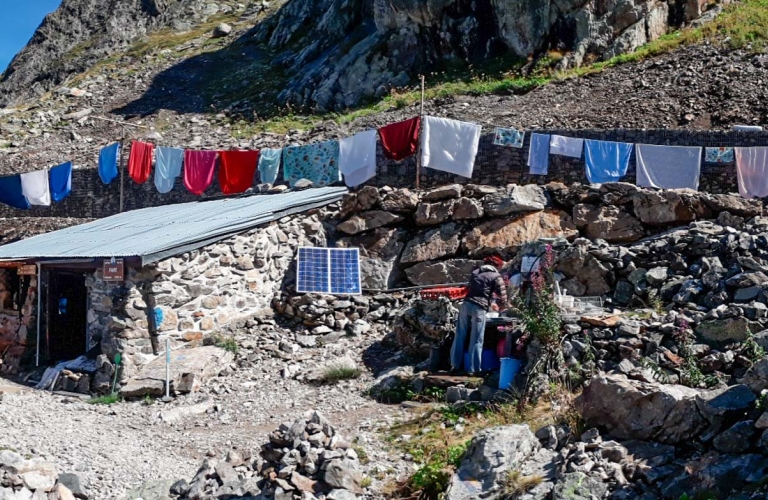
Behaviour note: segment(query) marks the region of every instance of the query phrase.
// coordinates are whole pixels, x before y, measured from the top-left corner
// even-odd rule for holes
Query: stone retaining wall
[[[519,149],[493,146],[493,131],[488,128],[482,137],[476,163],[474,178],[470,180],[429,169],[422,171],[421,184],[426,188],[457,182],[499,186],[509,184],[543,184],[556,181],[568,184],[575,182],[587,183],[583,161],[559,156],[550,156],[549,176],[528,176],[527,158],[531,132],[526,133],[525,148]],[[73,193],[66,199],[49,207],[34,207],[30,210],[18,210],[4,205],[0,206],[0,217],[56,217],[101,218],[118,213],[120,204],[120,179],[107,186],[102,183],[95,168],[80,168],[73,171]],[[676,130],[543,130],[539,132],[604,140],[665,145],[694,146],[768,146],[768,132],[719,132]],[[189,193],[178,179],[173,191],[167,194],[158,193],[151,179],[142,185],[135,184],[126,174],[123,181],[125,210],[193,201],[202,199]],[[378,174],[369,184],[374,186],[415,187],[416,156],[399,163],[387,159],[378,147]],[[738,192],[735,164],[712,165],[703,163],[700,190],[712,193]],[[635,183],[635,159],[633,154],[625,182]],[[203,196],[207,198],[222,195],[216,180]]]

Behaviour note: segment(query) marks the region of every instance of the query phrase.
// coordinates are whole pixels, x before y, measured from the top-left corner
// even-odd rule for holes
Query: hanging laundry
[[[581,158],[584,141],[583,139],[568,137],[557,135],[552,135],[550,141],[550,147],[549,154],[559,155],[576,158]]]
[[[72,181],[72,162],[68,162],[49,169],[49,184],[52,201],[56,202],[60,202],[70,194]]]
[[[637,144],[636,148],[637,170],[637,185],[643,187],[649,187],[666,189],[689,188],[698,191],[701,163],[702,147],[694,147],[664,146]]]
[[[186,188],[192,193],[199,196],[203,194],[212,183],[216,164],[217,151],[198,151],[186,150],[184,154],[184,177],[183,181]]]
[[[130,176],[137,184],[143,184],[148,179],[150,174],[154,149],[154,145],[137,141],[132,141],[127,169]]]
[[[260,182],[270,184],[274,184],[277,178],[281,159],[283,153],[282,149],[262,149],[260,153],[258,169],[259,171]]]
[[[705,162],[710,163],[732,163],[735,161],[734,156],[734,148],[730,147],[707,147],[705,150]]]
[[[22,209],[30,209],[30,202],[26,199],[22,193],[22,188],[21,177],[17,175],[12,176],[0,177],[0,202],[15,208]]]
[[[550,145],[550,135],[546,134],[542,134],[532,133],[529,149],[529,155],[528,159],[529,173],[532,175],[548,175],[548,168]]]
[[[482,127],[477,124],[436,117],[425,117],[424,132],[421,137],[422,147],[422,166],[455,174],[468,178],[472,177],[475,160],[478,150]]]
[[[47,169],[38,171],[20,174],[21,180],[22,193],[31,205],[42,206],[50,206],[51,202],[51,196],[49,184],[49,177]]]
[[[306,146],[288,147],[283,150],[284,179],[292,186],[299,180],[304,179],[312,181],[315,186],[328,186],[341,180],[338,166],[339,154],[339,142],[334,140],[311,144]]]
[[[120,143],[113,143],[101,149],[99,157],[98,171],[101,179],[104,184],[109,184],[119,175],[118,166],[120,147]]]
[[[225,151],[220,153],[219,183],[223,194],[236,194],[243,193],[253,186],[255,174],[259,159],[259,151]]]
[[[499,146],[507,147],[522,148],[524,143],[525,133],[524,131],[520,131],[508,128],[496,128],[495,131],[494,145]]]
[[[634,144],[604,141],[585,140],[585,152],[586,174],[589,182],[595,184],[619,181],[626,174]]]
[[[356,187],[364,183],[376,175],[376,130],[368,130],[344,139],[340,141],[339,166],[339,170],[343,174],[346,185],[350,187]]]
[[[157,148],[154,178],[155,186],[159,193],[166,194],[173,190],[176,179],[180,176],[184,157],[184,150],[179,148],[159,147]]]
[[[409,120],[391,124],[379,129],[379,134],[385,156],[391,160],[400,161],[416,153],[418,147],[421,127],[421,117],[416,117]]]
[[[735,150],[735,157],[737,169],[737,176],[739,191],[742,197],[749,199],[754,198],[762,198],[768,196],[768,147],[757,147],[741,148],[737,147]]]

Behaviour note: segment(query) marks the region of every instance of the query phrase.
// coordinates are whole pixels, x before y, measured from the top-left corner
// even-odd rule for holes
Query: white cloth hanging
[[[424,121],[424,128],[421,139],[422,151],[422,166],[448,172],[468,178],[472,177],[476,155],[477,155],[482,127],[477,124],[427,116]]]
[[[51,206],[51,197],[49,185],[49,180],[48,169],[21,174],[22,193],[27,199],[31,205],[44,206]]]
[[[667,189],[675,189],[686,188],[698,190],[701,165],[702,147],[690,147],[668,146],[637,144],[635,149],[637,162],[637,186]]]
[[[566,156],[576,158],[581,158],[583,149],[584,139],[575,138],[556,135],[551,135],[550,142],[550,147],[549,154]]]
[[[350,187],[356,187],[364,183],[376,175],[376,150],[377,130],[369,130],[357,134],[339,141],[339,170],[343,174],[346,185]]]
[[[762,198],[768,196],[768,147],[738,147],[734,149],[737,168],[737,172],[738,186],[741,196],[748,199],[755,198]]]

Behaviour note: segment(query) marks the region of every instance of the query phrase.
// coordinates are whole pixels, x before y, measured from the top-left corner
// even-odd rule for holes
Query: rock
[[[754,454],[736,455],[722,455],[711,451],[697,459],[688,461],[672,475],[659,484],[659,488],[664,498],[679,498],[683,495],[696,495],[705,493],[716,498],[728,498],[733,489],[742,490],[748,477],[756,472],[760,473],[768,465],[768,461],[763,456]]]
[[[233,361],[234,355],[230,352],[214,346],[202,346],[189,349],[176,350],[171,353],[171,393],[182,394],[198,391],[206,381],[220,372],[222,368]],[[120,394],[125,398],[151,396],[162,396],[165,391],[165,356],[160,356],[142,367],[137,374],[129,378],[120,390]]]
[[[763,272],[746,272],[737,274],[726,280],[726,285],[738,288],[759,287],[768,282],[768,278]]]
[[[762,214],[762,204],[757,200],[748,200],[736,195],[722,194],[710,194],[702,199],[713,211],[718,212],[726,211],[732,214],[743,217],[753,217]]]
[[[469,198],[460,198],[455,204],[453,210],[453,220],[472,220],[482,218],[484,214],[483,206],[481,202],[475,199]]]
[[[83,500],[88,500],[89,498],[87,491],[87,484],[79,475],[72,473],[61,473],[58,478],[58,482],[67,487],[73,494],[77,498]]]
[[[738,317],[734,318],[729,318],[705,321],[698,325],[695,330],[697,335],[709,342],[713,342],[744,341],[747,337],[747,332],[751,332],[760,331],[760,324],[749,320],[743,317]]]
[[[410,213],[415,211],[419,201],[418,195],[406,188],[398,189],[386,194],[381,201],[381,208],[386,211],[398,213]]]
[[[421,199],[424,202],[433,202],[459,198],[462,192],[462,186],[458,184],[451,184],[432,189],[424,194]]]
[[[692,439],[705,429],[707,423],[697,409],[696,401],[699,391],[684,386],[642,382],[628,379],[625,375],[603,375],[592,379],[586,384],[583,392],[576,400],[576,404],[587,424],[602,427],[614,438],[625,439],[651,440],[666,443],[677,443]],[[621,400],[620,406],[614,403]]]
[[[363,490],[361,486],[363,478],[359,471],[354,468],[348,460],[332,460],[323,464],[323,481],[333,488],[343,489],[358,494],[362,494]]]
[[[446,495],[446,500],[467,500],[479,498],[481,490],[486,492],[499,485],[509,471],[517,471],[527,476],[539,475],[546,484],[554,479],[553,461],[556,454],[552,451],[540,449],[539,441],[526,425],[511,425],[484,429],[475,435],[457,471],[451,479]]]
[[[227,37],[231,33],[233,29],[231,25],[224,23],[220,23],[214,30],[212,34],[213,38]]]
[[[51,491],[56,483],[57,477],[55,471],[47,470],[31,470],[19,474],[20,477],[25,487],[33,491],[40,490],[47,492]]]
[[[453,212],[453,208],[455,204],[455,200],[449,200],[449,201],[433,203],[419,203],[415,215],[415,221],[418,226],[427,226],[441,224],[451,219]]]
[[[752,366],[749,369],[744,376],[739,382],[747,386],[754,394],[761,394],[762,391],[768,389],[768,358],[763,358]]]
[[[636,241],[642,238],[645,234],[642,224],[628,213],[615,206],[605,206],[597,207],[585,204],[579,204],[573,208],[573,219],[576,226],[585,230],[585,235],[591,239],[603,239],[611,243],[623,243]]]
[[[211,398],[200,403],[186,406],[181,406],[161,411],[160,416],[161,420],[166,423],[173,423],[181,420],[188,416],[201,415],[205,413],[213,407],[214,403]]]
[[[424,286],[441,284],[460,283],[466,282],[469,276],[474,269],[483,263],[479,260],[459,259],[452,259],[452,260],[433,262],[423,262],[405,270],[406,275],[411,283],[418,286]]]
[[[743,421],[737,423],[721,434],[715,437],[713,444],[716,449],[721,452],[734,454],[738,453],[742,453],[749,449],[751,441],[757,431],[754,426],[755,422],[751,420]]]
[[[73,494],[67,487],[60,483],[57,483],[51,491],[51,495],[55,495],[58,500],[73,500],[76,498]]]
[[[380,194],[378,189],[372,186],[365,186],[355,193],[347,193],[342,197],[341,216],[343,220],[351,215],[356,214],[374,209],[380,203],[381,199]],[[389,194],[394,195],[399,192],[409,192],[406,190],[398,190]],[[382,208],[386,211],[390,211],[388,208]]]
[[[358,497],[353,493],[347,490],[339,489],[334,489],[325,497],[329,500],[357,500]]]
[[[554,490],[552,499],[557,500],[590,500],[603,498],[609,488],[601,481],[591,476],[588,476],[580,472],[564,474],[562,480],[557,483]]]
[[[346,221],[338,225],[337,229],[345,234],[354,235],[384,226],[401,222],[404,217],[383,211],[370,211],[360,214],[356,214]]]
[[[401,256],[400,261],[405,264],[422,262],[455,255],[460,247],[461,227],[453,223],[443,224],[439,229],[425,231],[420,233],[407,244]]]
[[[551,238],[558,237],[571,238],[579,234],[567,213],[555,211],[544,211],[520,216],[509,220],[497,219],[481,224],[472,230],[464,239],[465,250],[472,256],[480,256],[496,252],[505,253],[514,251],[524,244],[543,238]]]
[[[756,397],[746,385],[737,385],[718,390],[714,390],[703,393],[697,398],[697,406],[706,419],[713,422],[723,417],[739,417],[752,408]]]
[[[696,214],[692,208],[687,204],[678,192],[670,190],[656,191],[644,190],[634,195],[633,200],[635,214],[639,218],[642,223],[650,225],[664,225],[685,223],[690,222],[696,219]]]
[[[572,282],[580,284],[579,295],[598,296],[606,294],[611,290],[608,280],[610,269],[589,253],[586,247],[579,245],[574,245],[560,252],[557,257],[556,270],[562,273]],[[570,284],[567,289],[571,294],[576,287]]]
[[[329,382],[336,382],[336,380],[328,380],[328,374],[332,372],[342,371],[353,372],[360,372],[357,364],[350,356],[341,356],[327,361],[312,369],[305,374],[305,380],[312,383]]]
[[[547,199],[542,188],[536,185],[532,184],[523,186],[514,186],[510,192],[502,192],[489,195],[483,198],[483,205],[486,215],[498,217],[521,212],[545,210]]]

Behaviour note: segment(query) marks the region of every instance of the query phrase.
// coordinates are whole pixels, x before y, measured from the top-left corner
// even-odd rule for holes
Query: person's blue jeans
[[[464,348],[467,334],[471,331],[469,350],[470,364],[467,371],[470,373],[478,373],[481,369],[481,364],[484,339],[484,335],[486,324],[486,310],[483,308],[469,301],[465,300],[461,307],[458,319],[456,332],[451,351],[451,364],[454,369],[460,369],[464,361]]]

